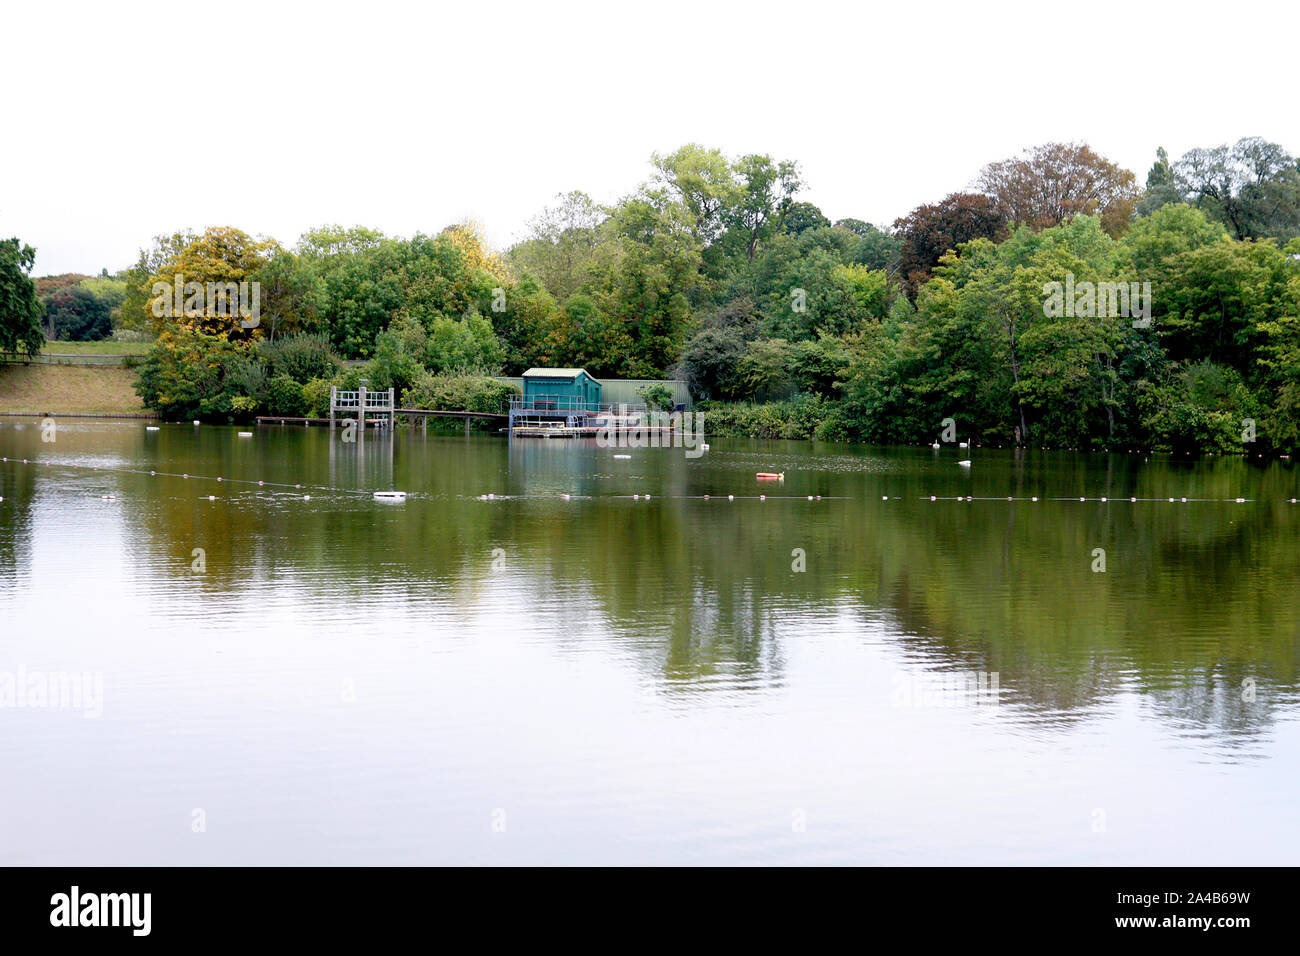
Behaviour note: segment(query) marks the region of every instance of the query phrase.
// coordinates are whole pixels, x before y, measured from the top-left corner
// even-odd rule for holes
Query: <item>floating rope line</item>
[[[54,460],[34,460],[3,457],[0,462],[20,462],[26,465],[82,469],[113,474],[133,474],[154,477],[178,478],[184,480],[207,481],[300,490],[304,489],[345,494],[372,496],[375,492],[298,483],[277,482],[257,479],[244,479],[183,473],[173,473],[164,471],[90,465]],[[214,496],[207,496],[207,500],[215,500]]]
[[[1010,496],[995,497],[969,496],[921,496],[916,500],[972,502],[976,501],[1031,502],[1047,501],[1070,502],[1131,503],[1153,502],[1182,503],[1253,503],[1259,499],[1249,498],[1214,498],[1103,496],[1099,497],[1073,496]],[[1297,502],[1297,498],[1292,498],[1287,501],[1293,504]]]
[[[249,486],[330,492],[338,494],[374,497],[375,491],[296,483],[127,468],[91,465],[55,460],[24,459],[1,457],[0,462],[57,468],[79,469],[114,474],[125,474],[238,484]],[[454,496],[484,501],[531,500],[553,499],[568,500],[695,500],[760,501],[775,500],[838,501],[859,500],[849,496],[805,495],[732,494],[670,495],[635,494],[587,495],[560,493],[541,495],[488,494]],[[1256,503],[1259,499],[1238,497],[1225,498],[1105,496],[993,496],[931,495],[915,497],[911,500],[967,502],[1011,502],[1186,503]],[[881,495],[884,502],[906,500],[909,496],[895,495]],[[200,496],[199,500],[217,501],[215,496]],[[1296,497],[1285,499],[1290,504],[1300,503]],[[115,500],[115,496],[100,496],[105,500]]]

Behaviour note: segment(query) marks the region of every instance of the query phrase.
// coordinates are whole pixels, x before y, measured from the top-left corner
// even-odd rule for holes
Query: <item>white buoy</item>
[[[613,456],[616,459],[630,459],[632,456],[624,454],[617,454]]]
[[[734,501],[734,494],[731,494],[727,496],[729,501]],[[1292,499],[1293,504],[1295,501],[1295,499]]]
[[[215,501],[216,497],[212,495],[209,495],[208,498],[209,501]]]
[[[146,431],[159,431],[159,426],[146,426]]]
[[[931,447],[936,450],[940,449],[941,447],[940,443],[936,441],[936,442],[933,443]]]
[[[193,425],[197,426],[200,425],[200,420],[193,420]]]
[[[309,501],[311,500],[311,496],[309,495],[304,495],[303,498],[304,501]]]
[[[237,437],[243,438],[252,437],[253,433],[251,432],[239,432]]]
[[[969,443],[967,442],[959,442],[959,447],[962,448],[967,448],[969,447]]]
[[[1038,497],[1034,495],[1031,499],[1032,502],[1036,502],[1038,501]]]
[[[956,463],[962,467],[970,467],[972,463],[971,460],[963,460]]]
[[[407,493],[400,491],[377,491],[373,493],[373,498],[383,500],[406,501]]]

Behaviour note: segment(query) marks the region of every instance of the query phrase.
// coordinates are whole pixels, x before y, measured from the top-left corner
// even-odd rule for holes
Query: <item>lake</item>
[[[50,442],[35,418],[0,420],[0,734],[0,862],[8,865],[553,863],[740,864],[1293,864],[1300,850],[1300,546],[1300,482],[1291,463],[987,449],[962,450],[720,440],[696,460],[677,449],[602,449],[593,441],[369,433],[352,444],[322,428],[226,427],[60,419]],[[374,501],[371,490],[405,490],[404,503]]]

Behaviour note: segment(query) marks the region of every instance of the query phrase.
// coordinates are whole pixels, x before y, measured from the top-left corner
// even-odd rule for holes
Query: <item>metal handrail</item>
[[[537,395],[526,397],[512,397],[509,404],[510,411],[567,412],[613,413],[624,412],[639,412],[648,410],[648,405],[641,404],[586,402],[570,396],[558,396]]]

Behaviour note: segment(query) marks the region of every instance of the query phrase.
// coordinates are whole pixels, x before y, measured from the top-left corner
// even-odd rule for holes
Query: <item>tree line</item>
[[[525,238],[497,254],[470,223],[403,239],[360,227],[311,229],[290,246],[227,227],[161,236],[107,287],[87,291],[83,283],[19,302],[1,347],[20,348],[45,336],[105,326],[73,319],[111,294],[112,334],[156,339],[140,380],[145,402],[169,414],[218,416],[317,408],[323,387],[366,377],[372,385],[473,400],[493,375],[539,366],[582,366],[597,376],[682,377],[724,430],[766,436],[898,442],[933,441],[949,416],[974,441],[1093,448],[1147,447],[1196,450],[1292,450],[1300,441],[1297,383],[1300,348],[1300,163],[1276,143],[1250,137],[1235,144],[1192,150],[1174,161],[1161,148],[1144,181],[1082,144],[1050,143],[983,167],[968,190],[919,206],[889,225],[829,216],[808,201],[799,163],[759,154],[735,157],[693,143],[651,158],[648,179],[611,205],[571,191],[530,220]],[[200,285],[258,283],[260,322],[250,329],[229,306],[159,309],[159,288],[180,277]],[[1150,289],[1140,321],[1095,289]],[[0,275],[23,275],[22,245],[15,240],[1,249]],[[1054,309],[1048,288],[1089,291]],[[298,365],[275,357],[284,349],[316,357]],[[362,369],[341,367],[339,359],[366,359]]]

